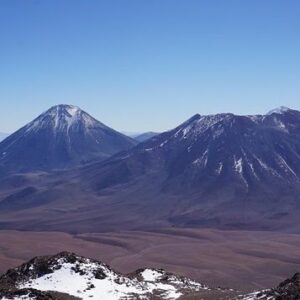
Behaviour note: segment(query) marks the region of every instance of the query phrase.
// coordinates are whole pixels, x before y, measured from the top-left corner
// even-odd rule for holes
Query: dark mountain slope
[[[136,199],[143,215],[150,211],[166,215],[171,223],[187,226],[208,224],[224,226],[251,226],[265,228],[281,226],[286,222],[294,222],[300,211],[300,112],[292,110],[285,110],[262,116],[238,116],[231,114],[224,114],[209,116],[196,115],[175,129],[152,138],[125,153],[116,156],[103,163],[91,165],[81,170],[82,180],[91,185],[95,192],[101,193],[105,190],[113,191],[113,198],[131,191]],[[165,210],[157,208],[166,205]]]
[[[94,163],[70,172],[64,172],[44,177],[39,183],[31,178],[18,191],[6,192],[0,205],[1,228],[36,229],[78,231],[101,231],[119,228],[139,228],[163,226],[210,226],[224,228],[280,230],[299,232],[300,200],[300,112],[294,110],[282,109],[263,116],[238,116],[231,114],[222,114],[207,116],[196,115],[174,129],[154,137],[127,151],[119,153],[103,162]],[[27,202],[31,209],[24,209],[20,203]],[[35,188],[28,190],[22,190],[29,187]],[[4,186],[9,185],[9,179]]]

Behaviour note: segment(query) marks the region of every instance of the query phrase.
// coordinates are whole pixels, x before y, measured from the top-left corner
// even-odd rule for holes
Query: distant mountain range
[[[89,162],[93,160],[102,160],[116,153],[130,148],[136,144],[134,140],[104,125],[79,108],[71,105],[58,105],[51,108],[39,116],[34,120],[17,131],[0,143],[0,167],[5,170],[23,171],[61,169],[75,166]]]
[[[154,136],[159,134],[160,133],[150,131],[148,132],[139,133],[135,132],[121,132],[124,134],[138,141],[139,142],[143,142],[148,139]]]
[[[152,132],[147,132],[143,133],[134,137],[134,139],[138,141],[139,142],[143,142],[159,134],[160,133]]]
[[[205,226],[232,229],[281,230],[300,232],[299,220],[300,216],[300,111],[281,108],[264,115],[240,116],[229,113],[205,116],[195,115],[174,129],[155,136],[135,146],[114,155],[104,161],[92,162],[86,166],[68,171],[39,176],[32,174],[17,175],[4,178],[0,183],[3,198],[0,202],[1,228],[76,231],[102,231],[123,228],[152,228],[164,226],[199,227]],[[19,165],[25,163],[19,160]]]

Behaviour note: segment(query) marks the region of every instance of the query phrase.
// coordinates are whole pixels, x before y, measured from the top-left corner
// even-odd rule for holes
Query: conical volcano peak
[[[79,107],[72,105],[64,104],[61,104],[53,106],[51,108],[46,111],[46,113],[53,114],[65,114],[71,117],[72,117],[81,112],[83,112]]]
[[[59,130],[68,130],[73,125],[79,124],[85,127],[105,127],[103,124],[92,117],[87,113],[76,106],[64,104],[53,106],[43,113],[30,123],[27,126],[27,130],[44,127],[49,127],[56,131]]]
[[[46,111],[40,116],[46,115],[54,117],[59,116],[63,116],[66,118],[72,118],[82,115],[80,114],[84,114],[88,115],[88,114],[78,107],[73,105],[61,104],[59,105],[57,105],[53,106]]]
[[[104,159],[120,151],[126,150],[137,144],[134,140],[108,127],[91,116],[77,106],[62,104],[53,106],[13,134],[5,141],[0,144],[0,153],[5,153],[5,156],[0,156],[0,163],[8,170],[12,169],[21,171],[34,170],[42,170],[61,169],[83,164],[95,159],[99,160]]]

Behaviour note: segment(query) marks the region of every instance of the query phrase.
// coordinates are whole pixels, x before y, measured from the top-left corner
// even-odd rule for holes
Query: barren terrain
[[[300,235],[274,232],[232,231],[224,231],[208,229],[179,229],[171,228],[157,231],[128,231],[104,233],[89,233],[76,235],[54,232],[38,232],[0,231],[0,272],[4,272],[9,268],[14,267],[36,255],[53,254],[63,250],[75,252],[82,255],[98,259],[109,264],[117,270],[127,273],[142,267],[154,267],[163,268],[169,271],[188,276],[211,286],[231,287],[240,290],[247,291],[275,286],[282,280],[300,270]]]

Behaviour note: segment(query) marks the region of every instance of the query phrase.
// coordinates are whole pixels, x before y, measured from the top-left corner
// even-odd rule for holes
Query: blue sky
[[[160,131],[174,127],[195,113],[206,114],[222,112],[233,112],[239,114],[263,113],[282,104],[300,110],[300,1],[252,0],[206,0],[39,0],[0,0],[0,102],[1,106],[0,131],[11,132],[23,125],[50,106],[61,103],[75,104],[79,106],[101,121],[118,130],[133,131]]]

